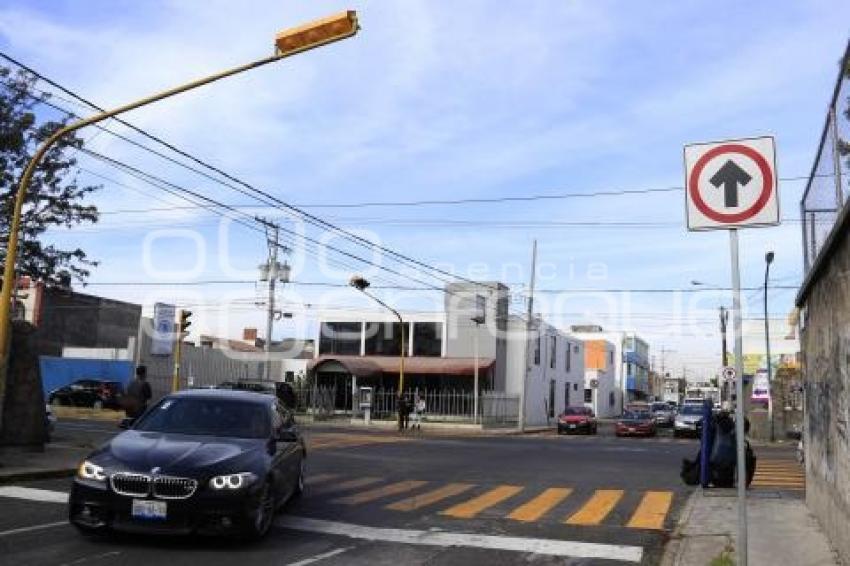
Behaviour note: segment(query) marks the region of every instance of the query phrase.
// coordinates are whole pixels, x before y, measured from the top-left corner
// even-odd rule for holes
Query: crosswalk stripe
[[[317,485],[323,483],[325,483],[338,477],[338,474],[326,473],[322,474],[318,474],[313,476],[310,476],[305,479],[305,483],[308,485]]]
[[[387,485],[356,494],[339,498],[332,502],[337,503],[351,505],[370,502],[381,498],[414,490],[428,483],[427,481],[407,480]]]
[[[640,503],[626,526],[632,528],[653,529],[663,529],[664,521],[672,503],[673,495],[671,491],[647,491],[644,495]]]
[[[420,495],[416,495],[396,502],[386,506],[387,509],[399,511],[412,511],[438,502],[448,498],[465,492],[474,487],[474,484],[456,483],[451,483],[442,487]]]
[[[318,488],[315,492],[320,494],[324,494],[355,489],[372,485],[381,481],[381,478],[373,477],[362,477],[336,484],[328,485]]]
[[[473,518],[482,511],[495,505],[515,495],[523,490],[523,486],[501,485],[463,503],[461,503],[441,512],[440,514],[457,518]]]
[[[613,509],[624,495],[624,490],[596,490],[593,495],[578,511],[568,518],[565,522],[571,525],[599,525]]]
[[[506,517],[518,521],[527,522],[536,521],[562,501],[572,493],[572,488],[548,488],[542,492],[535,498],[515,509]]]

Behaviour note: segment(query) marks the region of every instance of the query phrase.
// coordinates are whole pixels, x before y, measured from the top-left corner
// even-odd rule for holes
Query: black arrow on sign
[[[745,186],[752,180],[752,177],[732,160],[728,160],[709,181],[718,189],[722,184],[724,188],[724,203],[726,208],[738,207],[738,185]]]

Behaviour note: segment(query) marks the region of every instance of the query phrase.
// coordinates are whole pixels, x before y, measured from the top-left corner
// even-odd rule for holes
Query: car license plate
[[[634,432],[637,430],[633,427],[629,427],[628,430],[628,432]]]
[[[576,428],[576,424],[570,424],[569,427],[570,429],[574,429]]]
[[[150,520],[165,520],[167,516],[167,505],[165,501],[144,500],[134,499],[132,502],[131,516],[135,518]]]

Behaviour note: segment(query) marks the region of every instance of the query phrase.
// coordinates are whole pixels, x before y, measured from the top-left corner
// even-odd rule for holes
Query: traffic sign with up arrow
[[[693,230],[703,230],[775,225],[779,223],[778,191],[775,162],[775,145],[772,136],[739,140],[694,144],[685,146],[686,194],[688,229]]]

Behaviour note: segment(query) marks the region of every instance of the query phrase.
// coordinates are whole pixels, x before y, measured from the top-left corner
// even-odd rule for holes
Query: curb
[[[683,528],[687,525],[693,510],[697,498],[702,496],[702,489],[696,489],[688,498],[682,510],[677,524],[665,546],[660,562],[660,566],[677,566],[681,563],[681,559],[683,554],[685,537],[683,537],[682,532]]]
[[[37,470],[6,474],[0,473],[0,485],[19,482],[46,479],[51,479],[71,477],[76,473],[77,469],[76,467],[73,468],[62,468]]]

